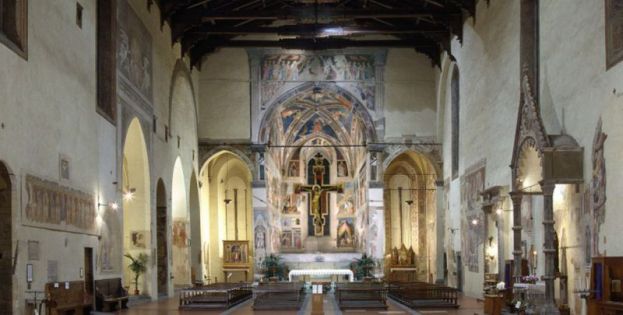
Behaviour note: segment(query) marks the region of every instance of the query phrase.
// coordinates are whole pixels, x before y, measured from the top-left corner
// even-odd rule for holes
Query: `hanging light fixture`
[[[229,157],[228,155],[226,162],[226,168],[225,189],[225,197],[224,201],[227,207],[227,205],[233,200],[229,198],[228,197],[228,188],[229,170]]]
[[[123,200],[126,201],[130,201],[134,199],[136,190],[135,188],[130,187],[130,182],[128,166],[128,162],[124,154],[123,161],[123,168],[125,171],[124,173],[123,171],[124,181],[126,183],[125,187],[123,191]]]

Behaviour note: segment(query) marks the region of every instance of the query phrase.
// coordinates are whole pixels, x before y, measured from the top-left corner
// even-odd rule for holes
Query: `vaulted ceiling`
[[[161,10],[162,22],[168,22],[172,31],[172,42],[181,42],[182,52],[189,55],[193,66],[199,65],[203,56],[223,47],[276,47],[288,49],[320,50],[325,49],[341,49],[349,47],[402,47],[413,48],[429,57],[435,64],[439,64],[441,52],[445,50],[449,51],[450,40],[455,34],[461,41],[463,21],[475,13],[475,0],[157,0]]]

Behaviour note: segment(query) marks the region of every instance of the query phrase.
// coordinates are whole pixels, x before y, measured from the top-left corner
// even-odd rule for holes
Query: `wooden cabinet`
[[[488,315],[500,315],[502,309],[504,305],[504,298],[502,295],[494,294],[485,294],[484,297],[484,313]]]
[[[588,303],[588,311],[589,315],[597,314],[614,315],[623,315],[623,294],[622,290],[623,272],[623,257],[594,257],[592,262],[591,271],[591,279],[590,284],[591,294]]]

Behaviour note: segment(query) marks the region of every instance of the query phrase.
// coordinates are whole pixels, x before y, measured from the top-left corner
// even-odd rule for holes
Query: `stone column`
[[[512,272],[515,283],[521,282],[522,251],[521,244],[521,232],[522,228],[521,223],[521,206],[523,198],[523,194],[520,192],[511,192],[510,195],[513,205],[513,247],[514,267]]]
[[[445,284],[444,255],[445,249],[444,245],[445,235],[445,210],[444,181],[436,181],[436,241],[436,284]]]
[[[551,181],[543,181],[540,183],[544,200],[543,218],[544,234],[544,247],[543,251],[545,255],[545,272],[543,279],[545,282],[546,289],[545,294],[545,302],[541,312],[541,314],[559,314],[559,310],[555,303],[554,281],[555,279],[555,254],[556,250],[554,247],[554,229],[553,206],[553,192],[555,187],[555,183]]]

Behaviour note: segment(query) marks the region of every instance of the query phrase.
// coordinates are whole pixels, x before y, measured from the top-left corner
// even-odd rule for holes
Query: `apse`
[[[223,272],[228,256],[226,250],[228,242],[238,242],[246,247],[245,258],[249,263],[254,255],[252,250],[253,212],[251,205],[251,185],[252,175],[247,163],[240,158],[240,156],[230,151],[221,151],[215,154],[204,163],[200,175],[201,190],[200,195],[202,200],[201,207],[201,241],[203,252],[203,265],[204,278],[223,281],[225,276],[229,282],[250,281],[243,272],[230,274]],[[252,270],[248,270],[251,275]]]
[[[436,209],[436,187],[435,183],[437,179],[436,171],[427,157],[420,153],[412,151],[407,151],[394,158],[386,169],[384,175],[384,204],[386,225],[389,229],[386,233],[386,254],[389,260],[396,253],[403,251],[411,251],[415,252],[418,280],[427,281],[432,275],[436,257],[434,253],[436,241],[435,225]],[[395,263],[387,262],[386,265],[395,265]]]

